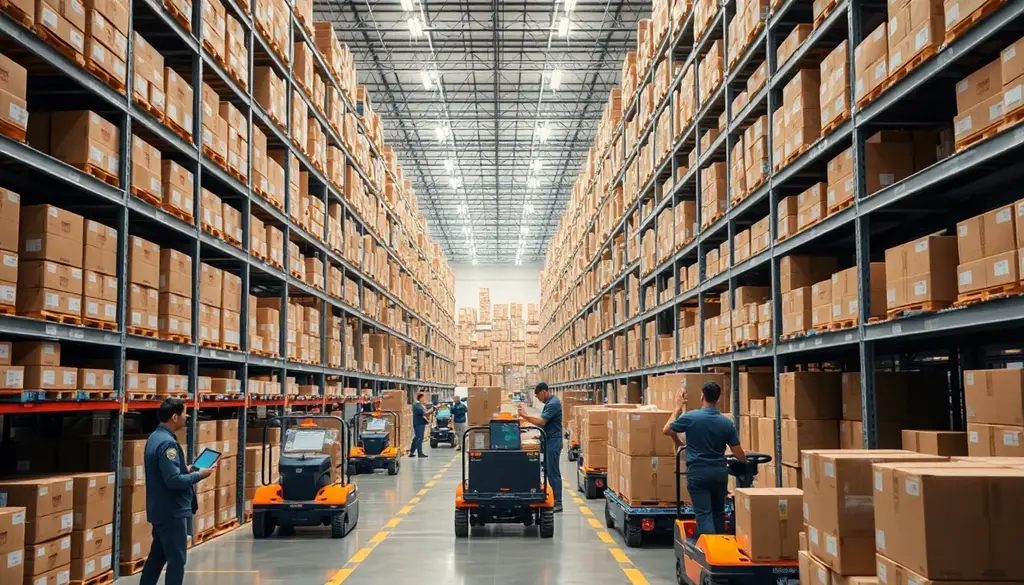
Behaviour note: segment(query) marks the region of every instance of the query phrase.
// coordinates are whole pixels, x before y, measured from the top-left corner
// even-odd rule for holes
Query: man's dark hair
[[[536,395],[537,394],[541,392],[549,390],[548,385],[544,382],[539,382],[536,386],[534,391]]]
[[[162,401],[158,409],[158,418],[161,423],[169,422],[174,415],[180,415],[184,413],[186,405],[185,401],[179,398],[169,397]]]
[[[717,403],[721,396],[721,388],[716,382],[706,382],[702,388],[702,393],[705,401],[709,403]]]
[[[422,392],[418,392],[416,395],[416,399],[417,401],[421,399],[424,395],[424,393]]]

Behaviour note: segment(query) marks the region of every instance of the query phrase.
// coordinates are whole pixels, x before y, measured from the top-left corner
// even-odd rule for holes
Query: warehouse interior
[[[0,585],[153,585],[141,576],[154,551],[188,550],[183,583],[413,583],[602,583],[716,585],[871,585],[1024,582],[1017,537],[1024,518],[1024,195],[1024,2],[1017,0],[459,0],[1,0],[0,22]],[[736,444],[715,446],[716,473],[728,475],[725,524],[701,529],[706,491],[688,468],[701,447],[696,439],[680,450],[666,424],[707,414],[713,386],[722,390],[714,409],[735,428]],[[178,489],[194,500],[182,539],[159,542],[163,457],[189,476],[208,466],[210,477]],[[162,419],[170,404],[186,408],[179,428]],[[146,443],[166,429],[167,452]]]

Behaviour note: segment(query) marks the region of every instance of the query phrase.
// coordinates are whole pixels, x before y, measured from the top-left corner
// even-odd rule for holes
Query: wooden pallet
[[[1005,131],[1019,124],[1024,121],[1024,108],[1018,107],[1016,110],[1004,116],[1000,126],[1001,131]]]
[[[998,123],[990,125],[984,129],[962,140],[955,143],[955,151],[958,153],[993,137],[1001,132],[1002,128],[1001,124]]]
[[[821,132],[821,137],[826,137],[834,131],[841,125],[848,121],[851,116],[848,110],[824,126]]]
[[[160,332],[158,334],[160,339],[181,343],[187,344],[191,344],[193,338],[189,335],[175,334]]]
[[[707,227],[714,223],[723,217],[724,213],[719,211],[709,218],[703,218],[701,224],[702,229]]]
[[[85,326],[98,329],[110,331],[117,331],[117,323],[113,321],[100,320],[84,317],[82,319],[82,324]]]
[[[838,3],[838,0],[832,0],[829,4],[825,6],[821,14],[814,18],[813,25],[813,29],[819,28],[824,21],[831,13],[836,7]]]
[[[205,347],[211,349],[222,349],[221,345],[219,341],[214,341],[207,339],[200,339],[199,342],[200,347]]]
[[[215,538],[233,530],[240,526],[239,518],[235,517],[222,524],[215,524],[216,527],[212,538]]]
[[[40,401],[59,401],[63,402],[72,401],[96,401],[113,400],[117,398],[116,392],[108,390],[99,391],[91,390],[37,390]]]
[[[1021,295],[1022,289],[1020,282],[1015,282],[957,295],[957,299],[952,306],[959,307],[966,306],[1012,296]]]
[[[204,144],[202,147],[203,154],[219,166],[225,170],[229,170],[229,167],[227,161],[223,156],[218,153],[214,151],[208,146]]]
[[[943,301],[926,301],[926,302],[910,304],[894,309],[887,310],[887,320],[913,316],[918,314],[931,313],[951,307],[951,303]]]
[[[854,205],[855,200],[851,198],[851,199],[829,207],[827,209],[827,216],[833,215],[845,209]]]
[[[114,582],[113,571],[109,569],[109,571],[86,580],[73,580],[69,581],[69,585],[107,585]]]
[[[31,30],[33,27],[34,17],[21,9],[9,0],[0,0],[0,10],[24,27]]]
[[[242,392],[232,392],[213,394],[208,392],[201,395],[201,399],[209,401],[218,401],[239,400],[245,397]]]
[[[241,183],[246,183],[247,177],[239,170],[229,164],[227,168],[228,173]]]
[[[186,31],[191,32],[192,30],[191,22],[188,16],[183,13],[173,4],[167,0],[163,0],[163,5],[164,7],[171,15]]]
[[[139,573],[145,565],[146,559],[138,559],[126,562],[120,562],[120,568],[119,575],[124,576],[130,576]]]
[[[87,58],[86,65],[87,70],[121,95],[126,95],[126,87],[124,82],[112,76],[90,58]]]
[[[39,311],[21,315],[21,316],[35,319],[48,321],[65,324],[80,325],[82,324],[82,318],[79,316],[50,311]]]
[[[887,79],[871,90],[858,100],[856,102],[857,108],[862,108],[879,97],[881,95],[889,88],[890,82],[888,78]]]
[[[825,331],[836,331],[853,328],[858,325],[859,320],[858,318],[833,320],[826,326]]]
[[[780,341],[789,341],[806,337],[808,332],[803,330],[802,332],[798,332],[787,334],[780,335]]]
[[[934,55],[938,49],[937,45],[924,48],[915,55],[908,58],[904,63],[894,70],[889,72],[888,84],[892,85],[906,77],[908,74]]]
[[[248,83],[239,72],[234,69],[229,67],[228,72],[229,75],[243,90],[248,91]]]
[[[808,150],[810,146],[809,144],[805,144],[800,147],[793,153],[788,156],[789,157],[784,157],[780,164],[779,169],[785,168]]]
[[[6,315],[13,316],[16,314],[16,310],[15,306],[9,305],[0,305],[0,315]]]
[[[34,27],[37,36],[80,67],[85,68],[85,59],[84,54],[64,40],[58,37],[47,28],[41,24]]]
[[[166,212],[191,225],[194,225],[194,219],[193,215],[177,208],[172,205],[164,203],[160,203],[159,207]]]
[[[990,0],[979,7],[952,28],[946,32],[945,39],[946,46],[980,21],[994,12],[1004,4],[1007,0]]]
[[[15,125],[6,120],[0,120],[0,133],[9,138],[18,142],[25,143],[26,141],[26,129]]]
[[[228,351],[235,351],[237,352],[241,351],[241,346],[238,344],[234,344],[223,342],[225,343],[221,343],[221,349]]]
[[[121,185],[118,177],[91,163],[74,163],[73,166],[84,172],[93,176],[113,186],[118,187]]]
[[[242,245],[241,241],[225,233],[222,238],[228,243],[240,248]]]
[[[131,188],[131,194],[155,207],[161,207],[161,199],[157,194],[141,189],[133,185]]]
[[[201,221],[201,228],[203,231],[223,240],[226,240],[224,233],[219,229],[208,223],[204,221]]]
[[[165,119],[165,112],[152,104],[151,104],[145,99],[140,96],[134,95],[133,98],[134,103],[155,118],[159,122],[163,123]]]
[[[156,329],[144,328],[146,327],[128,326],[127,329],[127,333],[133,335],[152,338],[158,338],[158,332]]]

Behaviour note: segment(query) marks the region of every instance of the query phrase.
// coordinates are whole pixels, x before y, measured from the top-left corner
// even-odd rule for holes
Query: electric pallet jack
[[[455,434],[450,411],[447,407],[438,409],[434,418],[434,423],[430,429],[430,448],[437,448],[440,443],[447,443],[450,447],[455,447]]]
[[[399,428],[400,417],[395,411],[387,410],[378,412],[361,412],[355,415],[353,425],[353,432],[358,432],[358,438],[348,453],[347,469],[350,476],[362,473],[372,473],[378,469],[387,469],[388,475],[396,475],[400,468],[400,448],[390,444],[390,430]]]
[[[586,465],[584,455],[580,454],[577,460],[577,487],[586,499],[590,500],[602,497],[606,487],[607,477],[607,468],[595,468]]]
[[[539,525],[539,536],[550,539],[554,533],[554,495],[543,467],[541,458],[547,438],[542,429],[535,427],[522,427],[519,419],[507,414],[499,414],[489,422],[489,426],[476,426],[468,428],[461,437],[462,479],[456,490],[455,501],[455,535],[460,538],[469,537],[470,526],[484,526],[488,524],[508,524]],[[468,435],[475,431],[489,431],[489,444],[487,449],[472,449],[467,453]],[[524,448],[522,434],[536,431],[540,438],[540,449]]]
[[[675,522],[674,533],[674,546],[676,557],[676,576],[679,585],[796,585],[800,582],[798,561],[754,561],[749,558],[734,535],[735,529],[735,509],[730,504],[727,508],[726,534],[718,535],[703,534],[694,540],[696,521],[692,519],[680,519]],[[728,472],[735,477],[737,487],[751,487],[758,472],[759,465],[771,462],[773,457],[762,453],[747,453],[747,463],[742,463],[732,456],[727,457]],[[677,455],[677,479],[679,476],[679,455]]]
[[[581,460],[581,449],[579,441],[573,437],[569,431],[566,430],[565,437],[568,441],[567,460],[571,462]]]
[[[346,451],[348,434],[346,424],[340,417],[324,415],[283,415],[269,419],[263,433],[261,486],[257,487],[252,500],[253,517],[252,522],[253,537],[259,539],[271,536],[278,527],[280,535],[289,533],[297,526],[330,526],[332,538],[342,538],[356,526],[359,511],[357,486],[346,481],[343,462]],[[285,427],[283,445],[278,466],[280,478],[275,482],[270,482],[272,471],[268,459],[267,429],[275,422]],[[329,423],[334,421],[338,422],[338,428],[331,428],[320,423]],[[338,455],[337,464],[332,463],[332,451]],[[337,480],[331,479],[336,468],[339,476]]]

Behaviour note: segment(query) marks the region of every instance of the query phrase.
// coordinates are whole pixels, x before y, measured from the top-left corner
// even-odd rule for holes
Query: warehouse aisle
[[[429,582],[459,584],[631,584],[671,585],[674,581],[670,546],[639,550],[625,549],[618,534],[606,532],[603,526],[603,500],[586,501],[574,495],[574,464],[562,461],[566,483],[565,512],[557,517],[555,538],[542,541],[532,527],[529,532],[521,526],[498,526],[475,530],[469,539],[455,540],[452,524],[454,491],[460,476],[459,457],[450,449],[429,449],[428,459],[403,459],[404,466],[397,478],[382,474],[356,477],[362,499],[359,526],[343,540],[331,540],[323,530],[300,529],[295,537],[254,541],[248,526],[190,551],[185,585],[341,585],[377,585],[385,574],[391,585],[410,585]],[[119,579],[118,584],[137,585],[138,575]]]

